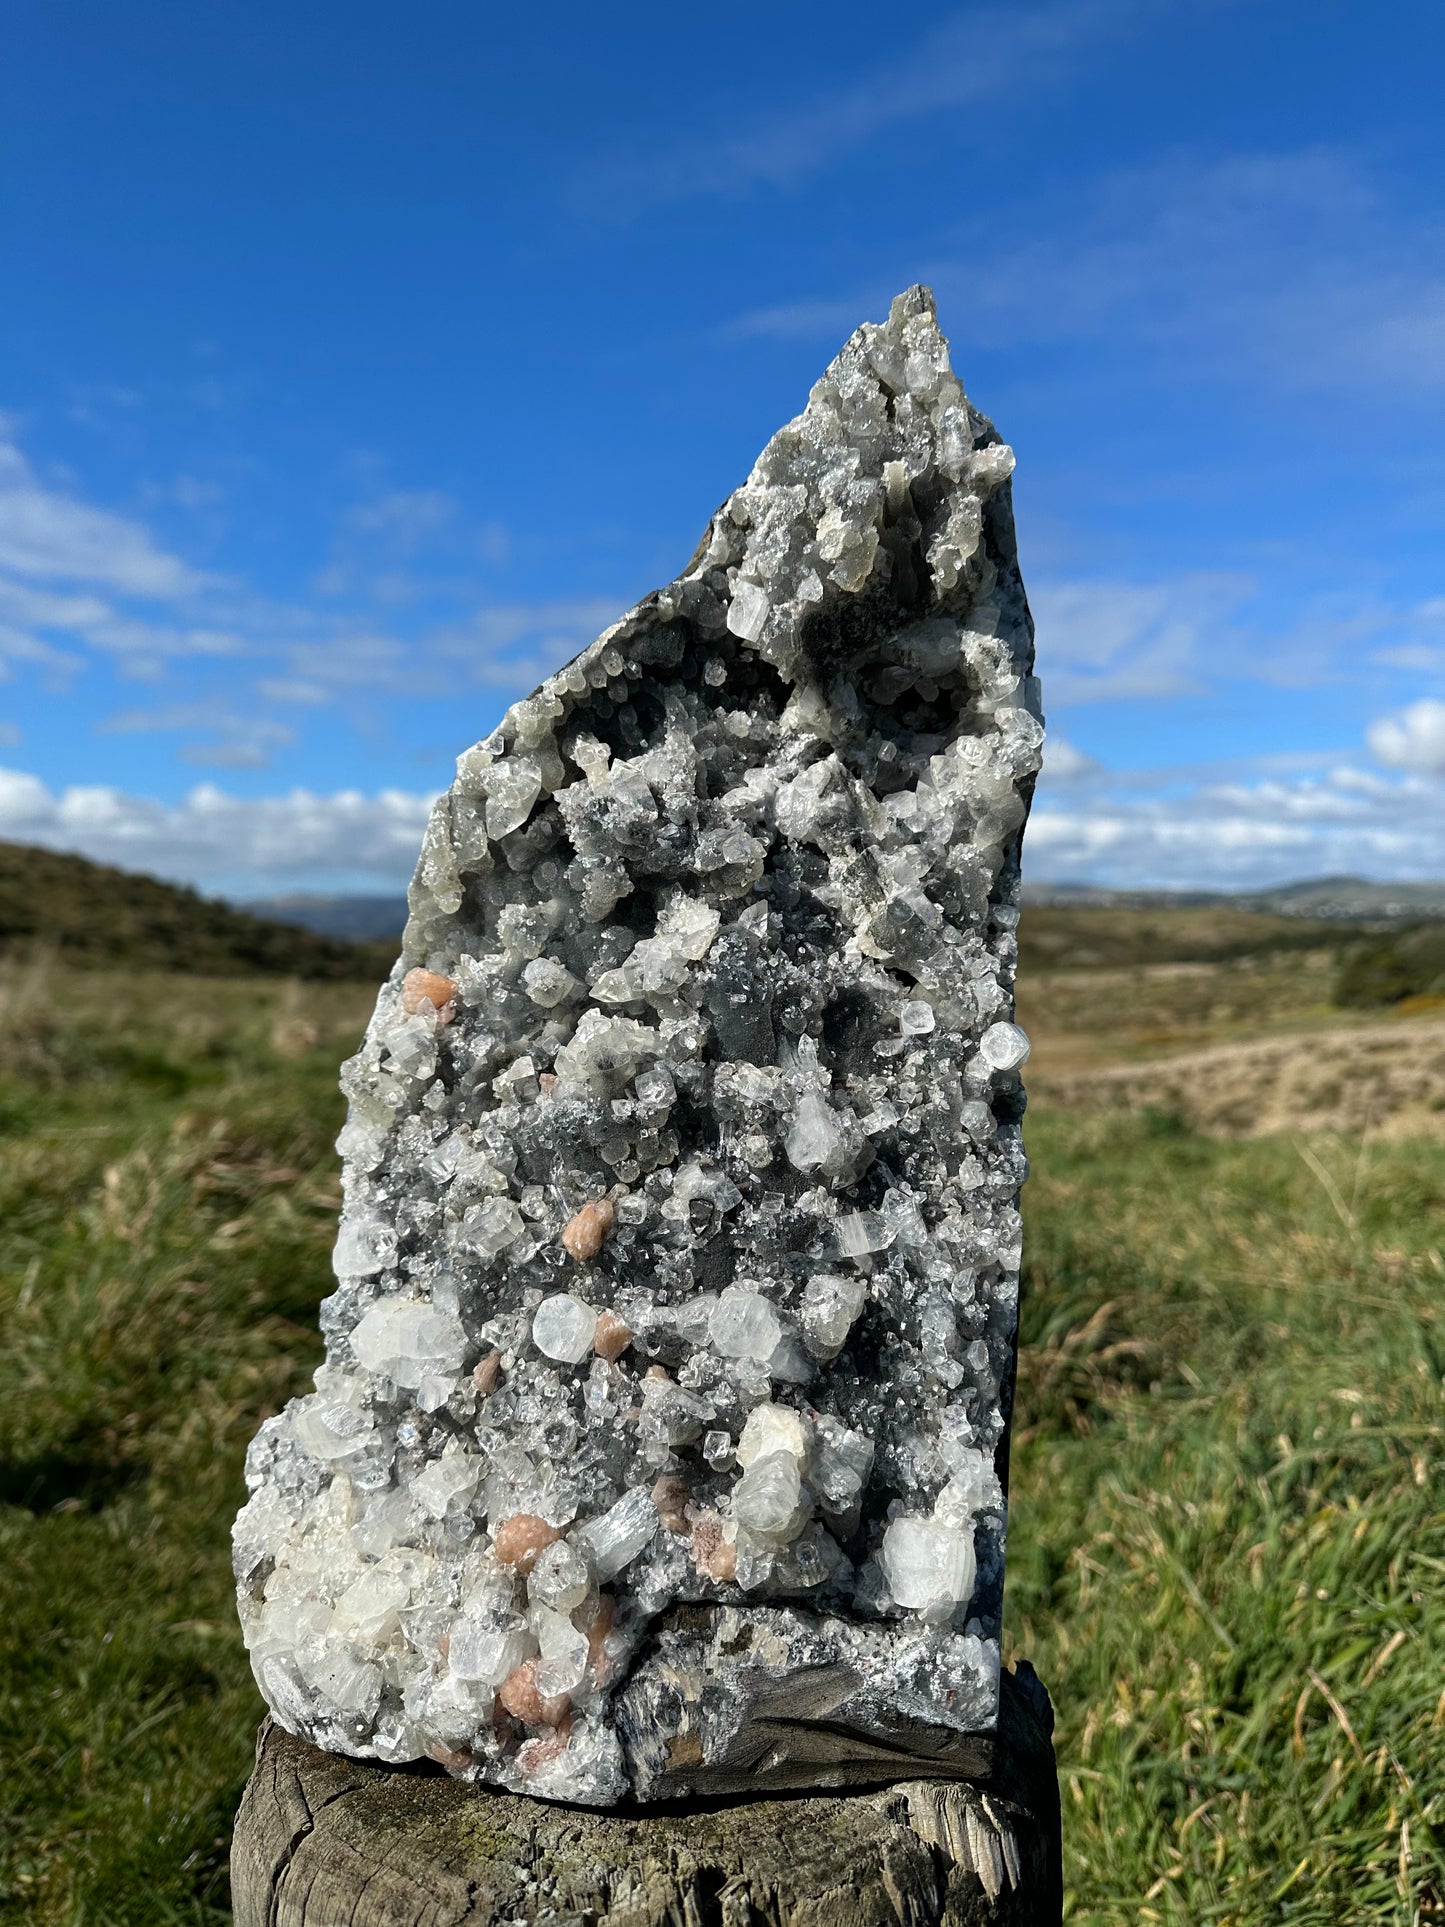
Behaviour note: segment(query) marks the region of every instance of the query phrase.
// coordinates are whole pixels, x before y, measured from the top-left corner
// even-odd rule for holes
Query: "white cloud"
[[[371,502],[355,506],[345,517],[348,527],[386,543],[395,552],[410,555],[453,522],[458,515],[459,505],[453,496],[437,490],[394,490]]]
[[[1422,698],[1396,716],[1379,719],[1367,729],[1367,742],[1372,753],[1386,766],[1438,776],[1445,775],[1445,702]]]
[[[202,579],[179,559],[160,548],[143,525],[43,486],[13,443],[0,444],[0,565],[25,578],[65,583],[92,584],[146,599],[172,599],[197,589]]]
[[[1024,870],[1034,881],[1103,883],[1116,886],[1249,888],[1313,876],[1352,873],[1391,879],[1435,878],[1445,874],[1445,785],[1425,777],[1385,778],[1345,766],[1318,775],[1286,780],[1180,785],[1176,773],[1161,771],[1136,795],[1092,791],[1071,808],[1055,793],[1033,811],[1026,835]]]
[[[257,891],[337,881],[337,887],[395,888],[405,883],[414,866],[432,798],[391,788],[369,796],[353,789],[324,795],[298,788],[283,796],[249,798],[232,795],[211,784],[199,785],[177,804],[168,805],[106,786],[75,786],[54,793],[34,775],[0,768],[0,837],[82,854],[103,862],[220,889]]]
[[[1067,783],[1098,773],[1101,769],[1099,762],[1065,738],[1049,732],[1044,749],[1044,776],[1051,783]]]
[[[1391,879],[1432,878],[1445,874],[1445,784],[1423,776],[1388,777],[1342,766],[1317,777],[1183,785],[1173,771],[1155,772],[1154,785],[1135,794],[1106,793],[1115,780],[1098,771],[1079,786],[1073,805],[1063,784],[1035,807],[1026,836],[1025,875],[1037,881],[1088,881],[1119,886],[1248,888],[1315,875],[1357,873]],[[76,786],[54,793],[32,774],[0,768],[0,836],[87,855],[97,860],[241,895],[300,888],[395,889],[404,884],[415,864],[431,796],[391,789],[369,796],[353,789],[325,795],[302,789],[262,798],[241,797],[206,783],[170,806],[107,786]]]

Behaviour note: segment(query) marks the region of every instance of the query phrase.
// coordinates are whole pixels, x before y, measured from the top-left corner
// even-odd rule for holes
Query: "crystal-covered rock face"
[[[1029,615],[1015,560],[1007,449],[962,394],[924,289],[854,337],[715,517],[687,572],[633,610],[466,753],[426,832],[402,955],[345,1077],[344,1206],[316,1389],[261,1427],[234,1536],[241,1612],[257,1680],[280,1723],[328,1748],[393,1762],[418,1758],[545,1797],[593,1802],[979,1769],[996,1713],[1004,1528],[1003,1461],[1018,1298],[1023,1033],[1011,1022],[1019,844],[1042,741]]]

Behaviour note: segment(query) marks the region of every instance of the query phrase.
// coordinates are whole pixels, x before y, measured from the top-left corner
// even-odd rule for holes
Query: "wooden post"
[[[543,1921],[550,1927],[1058,1927],[1062,1914],[1059,1801],[1048,1696],[1026,1662],[1004,1679],[996,1769],[985,1783],[916,1779],[871,1791],[602,1810],[556,1806],[448,1778],[437,1769],[383,1767],[324,1753],[265,1721],[258,1737],[256,1765],[238,1813],[231,1859],[236,1927],[507,1927]]]

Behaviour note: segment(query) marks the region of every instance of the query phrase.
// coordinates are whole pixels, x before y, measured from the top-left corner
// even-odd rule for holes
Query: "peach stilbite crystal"
[[[455,1013],[456,984],[449,978],[422,968],[416,968],[406,972],[402,987],[402,1008],[407,1014],[414,1015],[435,1013],[443,1023],[451,1023]]]
[[[564,1249],[578,1263],[588,1262],[597,1256],[615,1219],[615,1207],[609,1199],[601,1199],[586,1204],[575,1214],[562,1231],[561,1239]]]
[[[495,1529],[492,1550],[502,1564],[511,1566],[524,1576],[530,1572],[544,1549],[558,1541],[561,1536],[557,1529],[541,1518],[532,1514],[518,1513],[502,1520]]]

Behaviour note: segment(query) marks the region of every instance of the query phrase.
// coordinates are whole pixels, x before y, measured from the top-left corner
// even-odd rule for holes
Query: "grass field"
[[[1027,1274],[1007,1613],[1012,1650],[1032,1657],[1058,1704],[1071,1918],[1079,1922],[1382,1923],[1445,1920],[1445,1502],[1441,1489],[1445,1355],[1445,1164],[1430,1134],[1311,1131],[1302,1116],[1261,1137],[1197,1132],[1176,1111],[1049,1100],[1058,1080],[1208,1045],[1287,1037],[1317,1055],[1327,981],[1302,952],[1265,963],[1039,971],[1025,984],[1025,1016],[1040,1034],[1038,1101],[1030,1112]],[[0,964],[0,1922],[97,1927],[226,1921],[228,1831],[259,1711],[233,1618],[227,1553],[243,1448],[260,1417],[300,1387],[318,1358],[314,1306],[326,1288],[335,1203],[336,1071],[372,1001],[367,986],[104,973],[43,961]]]

